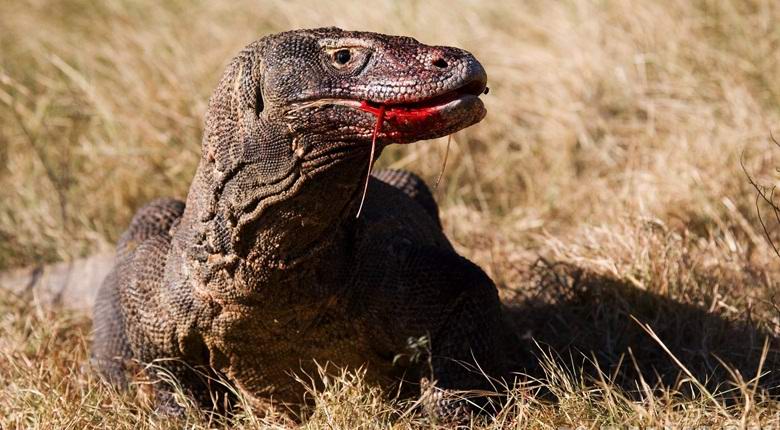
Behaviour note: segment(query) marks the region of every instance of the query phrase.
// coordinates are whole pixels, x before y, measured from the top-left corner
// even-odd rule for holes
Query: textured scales
[[[379,171],[370,179],[361,217],[356,218],[367,170],[377,109],[385,109],[385,118],[377,137],[377,158],[384,146],[444,136],[480,121],[486,113],[478,95],[485,89],[486,73],[471,53],[455,48],[428,46],[409,38],[328,28],[287,32],[266,37],[247,46],[229,65],[209,102],[201,159],[185,203],[167,199],[154,201],[139,211],[119,243],[115,268],[102,285],[96,302],[93,359],[103,375],[120,386],[128,382],[128,362],[156,363],[176,376],[187,392],[207,406],[219,388],[210,386],[209,376],[225,376],[259,406],[265,402],[301,403],[304,389],[291,374],[316,375],[315,363],[352,368],[367,366],[369,380],[387,386],[403,379],[446,391],[492,388],[485,376],[468,368],[476,362],[487,375],[502,376],[506,373],[506,346],[510,342],[494,283],[475,265],[456,253],[442,231],[437,207],[427,186],[408,171]],[[430,359],[415,360],[408,340],[423,337],[429,339]],[[437,394],[432,412],[445,415],[463,407]],[[155,387],[162,408],[175,408],[164,383]]]

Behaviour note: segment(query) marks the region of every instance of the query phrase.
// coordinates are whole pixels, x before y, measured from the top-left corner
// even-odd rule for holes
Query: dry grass
[[[519,330],[529,342],[524,383],[512,391],[512,402],[493,426],[552,428],[558,426],[779,425],[780,311],[774,306],[780,261],[766,244],[754,204],[755,195],[739,164],[764,184],[777,184],[778,151],[769,142],[769,132],[780,134],[780,3],[774,0],[549,1],[500,2],[248,2],[19,0],[3,3],[0,18],[0,267],[73,258],[111,247],[137,206],[158,195],[184,196],[196,162],[206,100],[224,64],[241,47],[261,34],[290,28],[330,25],[412,35],[423,41],[466,47],[482,61],[491,77],[486,121],[454,137],[444,181],[437,191],[447,232],[460,250],[485,268],[500,286]],[[89,322],[85,316],[37,307],[7,295],[0,297],[0,428],[83,428],[187,427],[292,425],[278,416],[259,418],[247,412],[216,419],[193,409],[182,421],[164,420],[131,393],[114,393],[96,381],[85,366]],[[303,425],[314,428],[429,426],[403,402],[390,400],[352,374],[336,378],[326,390],[311,393],[316,405]],[[443,140],[387,150],[381,163],[415,170],[433,182],[445,153]]]

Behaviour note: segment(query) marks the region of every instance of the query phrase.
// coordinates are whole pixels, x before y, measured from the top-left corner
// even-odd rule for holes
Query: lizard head
[[[353,218],[362,183],[368,184],[365,174],[369,156],[389,143],[406,143],[448,135],[480,121],[487,113],[478,96],[486,90],[486,72],[470,53],[456,48],[425,45],[411,38],[324,28],[292,31],[267,36],[249,45],[230,62],[210,100],[206,116],[202,158],[188,198],[186,215],[192,214],[205,224],[198,240],[207,240],[214,252],[224,253],[234,244],[251,237],[241,231],[262,229],[283,232],[299,232],[304,224],[310,237],[317,237],[338,219]]]
[[[345,159],[358,154],[365,160],[380,111],[384,120],[376,137],[380,146],[392,143],[407,143],[444,136],[479,122],[487,114],[479,97],[486,89],[487,76],[483,67],[470,53],[457,48],[425,45],[411,38],[364,32],[353,32],[332,28],[291,31],[268,36],[248,46],[231,63],[212,97],[207,115],[204,153],[218,159],[216,164],[235,164],[238,155],[251,158],[265,152],[281,170],[297,161],[311,161],[325,153]]]
[[[425,45],[411,38],[362,32],[349,32],[336,29],[322,29],[309,32],[292,56],[274,55],[269,56],[268,70],[279,68],[287,73],[272,73],[277,79],[269,79],[284,105],[284,114],[292,121],[301,121],[328,125],[323,134],[341,141],[348,139],[363,143],[370,139],[381,111],[384,120],[378,137],[381,143],[406,143],[447,135],[480,121],[485,115],[486,111],[478,96],[486,90],[487,77],[483,68],[472,54],[457,48]],[[282,36],[279,51],[286,52]]]

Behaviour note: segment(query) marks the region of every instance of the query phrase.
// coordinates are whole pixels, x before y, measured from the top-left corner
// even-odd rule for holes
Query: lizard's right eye
[[[334,57],[335,62],[341,65],[345,65],[349,62],[351,58],[351,54],[349,50],[347,49],[342,49],[335,52]]]
[[[325,49],[324,61],[334,70],[340,74],[351,74],[360,72],[366,64],[370,56],[370,50],[363,47],[350,46],[348,47],[341,46],[336,48]]]

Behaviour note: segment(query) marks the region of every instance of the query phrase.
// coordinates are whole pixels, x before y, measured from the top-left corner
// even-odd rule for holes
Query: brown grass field
[[[448,236],[462,253],[482,266],[495,280],[529,352],[519,382],[510,392],[511,402],[492,423],[474,423],[475,428],[726,427],[780,427],[780,278],[780,260],[765,238],[748,174],[764,186],[779,182],[780,151],[769,138],[780,135],[780,3],[776,0],[606,0],[298,2],[294,1],[2,0],[0,18],[0,268],[71,259],[110,249],[137,207],[157,196],[184,196],[198,159],[203,116],[208,97],[227,61],[243,46],[261,35],[286,29],[329,25],[414,36],[425,43],[455,45],[471,50],[488,70],[490,94],[484,97],[489,112],[485,121],[454,136],[444,179],[436,192]],[[86,366],[91,326],[88,315],[40,306],[28,298],[0,292],[0,428],[288,428],[433,428],[409,400],[399,400],[362,382],[360,372],[330,378],[327,388],[311,391],[312,405],[295,420],[277,410],[264,414],[241,408],[231,416],[214,416],[194,408],[177,420],[156,415],[143,385],[118,393],[101,383]],[[387,149],[379,164],[414,170],[433,183],[443,162],[446,139]],[[780,226],[767,205],[760,205],[769,236],[780,238]]]

